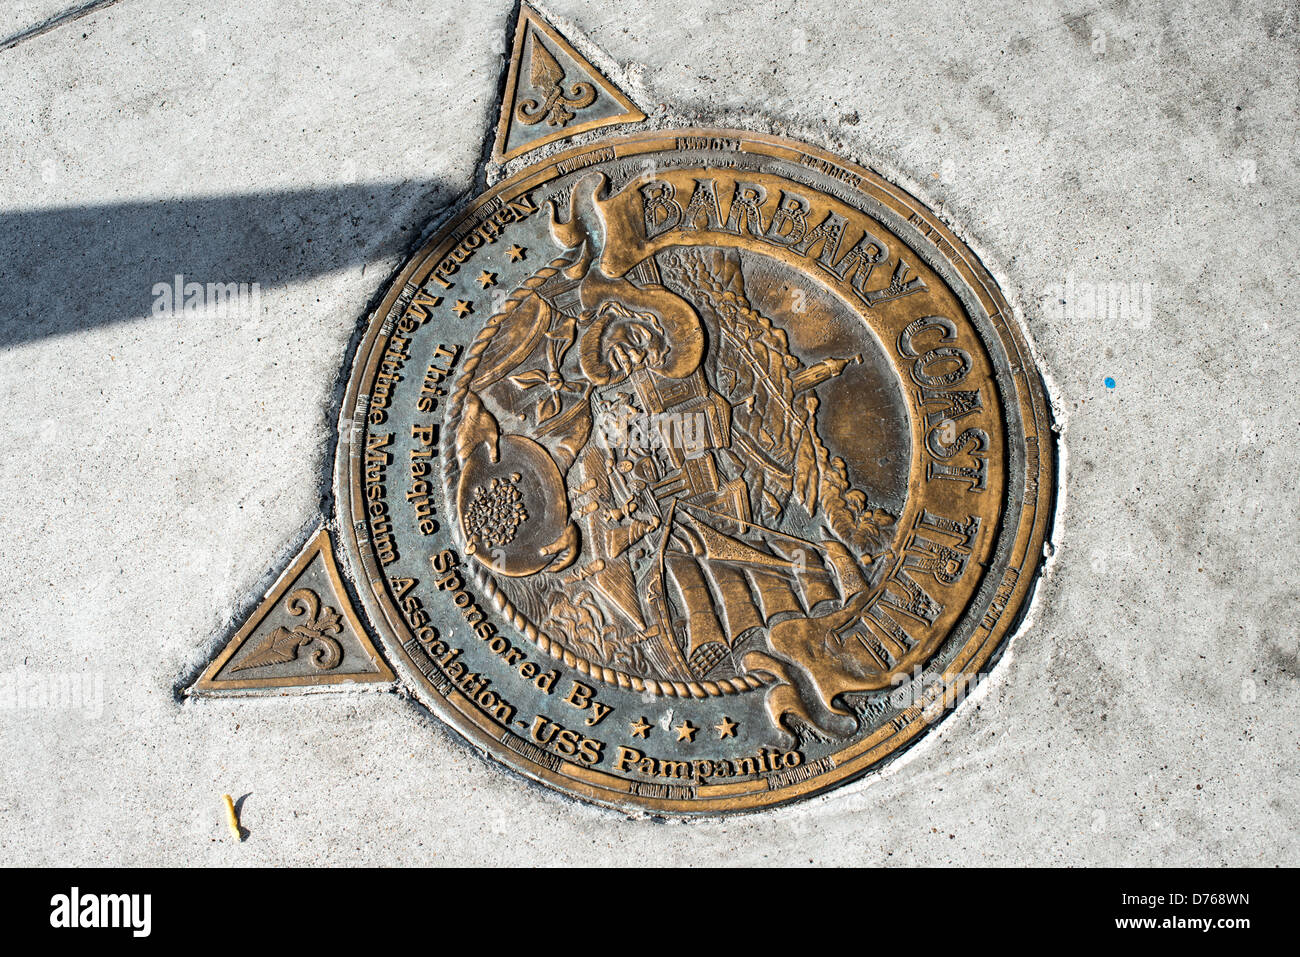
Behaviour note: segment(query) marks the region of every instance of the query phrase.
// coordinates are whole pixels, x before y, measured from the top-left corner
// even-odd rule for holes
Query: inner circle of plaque
[[[557,349],[541,339],[530,369],[514,376],[476,366],[469,382],[453,392],[448,427],[460,425],[465,395],[492,406],[500,419],[527,423],[528,443],[519,449],[519,469],[479,456],[446,463],[448,500],[477,494],[483,503],[494,489],[526,483],[534,442],[550,444],[569,475],[565,498],[579,501],[580,547],[598,581],[593,588],[579,574],[521,574],[489,560],[471,566],[477,581],[518,619],[531,639],[592,677],[660,692],[703,694],[729,693],[763,685],[731,666],[748,630],[817,601],[816,582],[794,585],[812,594],[790,595],[787,581],[814,561],[833,574],[819,550],[817,525],[803,508],[769,508],[744,482],[746,469],[735,467],[731,443],[746,443],[759,468],[769,467],[782,450],[793,461],[799,443],[770,414],[761,420],[751,411],[757,374],[772,378],[798,363],[788,396],[768,395],[768,405],[789,418],[804,411],[802,396],[817,384],[814,440],[827,448],[826,464],[870,487],[873,507],[892,517],[903,514],[912,459],[909,414],[896,370],[861,314],[824,285],[761,251],[727,246],[671,247],[638,264],[635,271],[655,277],[703,317],[698,329],[703,341],[698,374],[667,379],[648,375],[595,384],[583,376],[583,361],[564,363],[565,352],[606,333],[589,320]],[[640,474],[631,463],[645,464],[650,444],[667,451],[665,466],[675,476],[699,462],[709,471],[706,490],[675,499],[695,537],[715,525],[753,541],[757,533],[772,537],[763,551],[710,564],[696,574],[681,563],[697,559],[668,550],[681,617],[663,616],[655,623],[672,645],[645,652],[646,615],[630,597],[644,582],[627,573],[623,590],[606,574],[636,536],[652,539],[625,565],[628,573],[665,561],[649,547],[666,514],[650,495],[644,517],[618,523],[614,545],[596,541],[609,526],[590,515],[626,510],[628,500],[669,476]],[[728,368],[723,355],[739,348],[738,335],[768,337],[760,370]],[[496,334],[508,339],[512,319],[535,323],[537,311],[520,304],[485,341],[484,363],[518,348],[514,342],[493,351]],[[585,454],[565,456],[566,414],[584,416]],[[720,641],[730,651],[702,675],[685,656],[706,656]],[[560,386],[540,409],[531,409],[533,388],[551,376]],[[516,550],[516,536],[496,546],[504,559],[516,551],[536,552],[537,542]],[[856,556],[869,561],[883,558],[894,536],[878,536],[876,553]],[[536,485],[519,499],[521,515],[529,497],[545,499]],[[564,392],[582,393],[581,401],[563,404]],[[794,317],[796,321],[773,322],[768,316]],[[663,400],[670,386],[683,394]],[[740,401],[732,406],[719,387]],[[680,584],[688,575],[696,591]],[[708,291],[723,293],[710,304]],[[788,499],[793,489],[777,486]]]

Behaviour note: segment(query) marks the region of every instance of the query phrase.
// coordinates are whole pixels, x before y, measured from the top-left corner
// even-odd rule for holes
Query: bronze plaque
[[[957,703],[990,662],[1027,601],[1041,561],[1052,496],[1052,448],[1047,403],[1032,359],[995,280],[960,239],[914,198],[870,171],[811,146],[750,132],[696,129],[613,137],[551,156],[495,185],[446,223],[396,280],[362,340],[345,399],[336,471],[340,542],[387,657],[416,696],[481,750],[528,776],[582,799],[667,812],[704,813],[760,808],[815,793],[876,768]]]

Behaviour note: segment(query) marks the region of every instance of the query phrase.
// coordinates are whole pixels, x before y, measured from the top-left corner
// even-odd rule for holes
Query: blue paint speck
[[[1104,384],[1107,389],[1114,389],[1116,385],[1115,379],[1111,377],[1106,377],[1104,380]]]

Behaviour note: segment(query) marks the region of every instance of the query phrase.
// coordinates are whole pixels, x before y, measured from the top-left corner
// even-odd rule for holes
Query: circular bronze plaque
[[[736,131],[690,130],[615,138],[559,154],[494,186],[448,222],[403,271],[368,328],[345,397],[337,470],[341,539],[377,636],[414,694],[480,749],[532,778],[584,799],[672,812],[704,813],[758,808],[805,796],[864,773],[905,746],[965,695],[1025,606],[1042,556],[1052,497],[1052,442],[1044,393],[1027,346],[995,281],[966,246],[915,199],[870,171],[796,142]]]

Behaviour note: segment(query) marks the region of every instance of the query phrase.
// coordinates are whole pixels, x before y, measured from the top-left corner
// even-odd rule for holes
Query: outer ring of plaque
[[[996,280],[966,244],[919,200],[873,171],[810,144],[751,131],[691,128],[650,131],[606,138],[547,157],[509,177],[458,207],[398,274],[370,321],[356,354],[342,405],[334,475],[339,541],[369,621],[403,683],[429,709],[484,754],[528,778],[564,793],[617,809],[636,807],[662,814],[697,816],[768,809],[824,792],[877,769],[920,737],[956,703],[942,694],[922,708],[903,727],[887,724],[836,754],[834,769],[773,792],[762,782],[702,786],[696,799],[655,798],[632,793],[629,780],[562,760],[555,771],[535,765],[502,744],[500,730],[453,689],[444,699],[421,674],[402,644],[411,636],[378,571],[357,536],[364,443],[355,441],[363,433],[354,417],[358,396],[377,368],[376,346],[386,317],[415,273],[449,243],[451,229],[467,215],[499,194],[533,180],[539,185],[560,175],[557,166],[589,152],[613,149],[617,159],[673,149],[679,137],[739,139],[743,149],[799,162],[803,156],[824,161],[862,177],[861,189],[911,227],[913,234],[896,236],[929,262],[946,261],[987,315],[993,340],[982,330],[1009,423],[1019,418],[1020,434],[1007,436],[1036,454],[1011,456],[1008,463],[1008,501],[997,546],[1009,541],[1009,556],[1002,580],[981,586],[958,627],[977,622],[941,677],[947,682],[970,680],[987,671],[1026,612],[1040,572],[1055,503],[1055,444],[1049,404],[1029,343]]]

